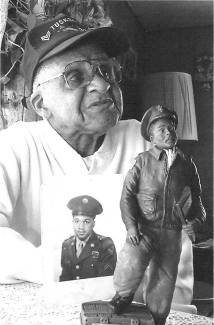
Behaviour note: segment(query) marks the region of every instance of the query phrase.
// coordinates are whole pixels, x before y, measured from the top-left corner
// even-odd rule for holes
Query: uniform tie
[[[80,241],[79,242],[76,248],[76,255],[78,259],[84,247],[84,242]]]

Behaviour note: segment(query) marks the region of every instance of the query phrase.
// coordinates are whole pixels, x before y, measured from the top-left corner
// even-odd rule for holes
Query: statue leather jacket
[[[167,167],[167,156],[164,150],[162,151],[155,147],[147,151],[139,154],[133,167],[129,171],[124,182],[120,203],[122,218],[127,230],[132,227],[137,227],[142,230],[142,226],[162,227],[169,229],[182,230],[182,223],[175,211],[175,205],[179,200],[186,186],[190,189],[192,199],[191,204],[184,218],[189,221],[195,219],[201,224],[206,218],[206,214],[201,199],[201,188],[199,176],[195,165],[191,157],[183,153],[180,149],[176,148],[176,154],[173,162],[169,170]]]

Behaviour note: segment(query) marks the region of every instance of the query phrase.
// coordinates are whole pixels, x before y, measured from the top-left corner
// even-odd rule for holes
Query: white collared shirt
[[[91,236],[92,235],[88,236],[85,240],[80,240],[76,235],[76,251],[81,243],[83,246],[82,250],[84,248],[87,242]]]
[[[171,148],[173,149],[164,149],[165,153],[166,151],[167,159],[167,165],[168,169],[171,167],[174,160],[176,156],[176,147]]]

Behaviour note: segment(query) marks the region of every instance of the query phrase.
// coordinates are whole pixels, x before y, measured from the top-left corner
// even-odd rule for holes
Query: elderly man
[[[63,242],[62,249],[61,260],[62,272],[60,276],[60,281],[63,281],[88,278],[113,275],[116,264],[117,255],[114,244],[111,238],[97,234],[93,231],[95,224],[95,217],[103,212],[102,205],[94,198],[87,195],[74,197],[67,204],[68,208],[72,211],[73,219],[73,224],[74,234]]]
[[[0,236],[0,283],[9,283],[24,280],[36,282],[42,282],[42,274],[40,244],[41,238],[40,209],[40,187],[42,183],[47,183],[52,176],[58,176],[76,174],[82,175],[103,174],[125,174],[139,152],[145,151],[148,147],[148,143],[141,138],[139,122],[135,120],[119,121],[122,115],[123,107],[121,91],[119,85],[121,74],[120,66],[115,58],[128,49],[129,45],[125,36],[119,30],[109,27],[94,29],[88,29],[70,17],[61,17],[35,27],[27,35],[24,55],[22,63],[22,69],[28,89],[31,93],[31,103],[38,115],[42,117],[43,121],[26,123],[20,122],[1,132],[0,137],[1,154],[0,161],[0,182],[1,186],[0,207],[0,225],[2,226]],[[187,235],[183,239],[183,248],[175,293],[176,301],[189,304],[192,297],[193,276],[192,263],[192,247]]]

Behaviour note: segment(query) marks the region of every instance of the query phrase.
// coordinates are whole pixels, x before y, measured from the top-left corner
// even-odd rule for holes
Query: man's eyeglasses
[[[86,60],[81,60],[70,63],[65,67],[64,72],[57,75],[38,84],[39,86],[53,79],[63,76],[66,83],[69,88],[73,90],[79,88],[86,86],[91,82],[96,74],[100,75],[104,80],[110,84],[119,84],[122,79],[122,73],[120,64],[114,59],[110,59],[93,63]]]

